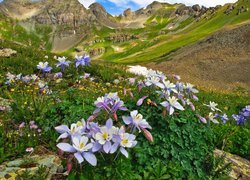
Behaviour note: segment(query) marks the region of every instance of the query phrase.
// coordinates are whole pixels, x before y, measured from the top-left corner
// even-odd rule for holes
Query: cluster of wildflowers
[[[128,157],[127,149],[132,148],[137,145],[136,136],[133,134],[138,130],[139,132],[143,131],[148,140],[153,141],[153,137],[148,130],[152,128],[148,123],[138,111],[134,111],[130,112],[130,116],[123,116],[122,118],[124,123],[122,126],[121,122],[117,122],[118,121],[118,117],[114,115],[118,109],[123,111],[127,110],[124,105],[123,100],[122,102],[116,93],[109,93],[102,97],[99,97],[95,103],[96,109],[93,115],[90,116],[87,121],[83,120],[74,123],[69,127],[65,125],[60,125],[55,128],[57,132],[61,134],[58,139],[59,140],[63,139],[63,142],[59,143],[57,146],[59,149],[65,152],[73,153],[75,157],[80,164],[85,160],[93,166],[97,165],[96,153],[107,154],[112,154],[117,153],[116,158],[120,152],[122,154],[126,157]],[[92,121],[100,115],[100,110],[102,110],[113,117],[120,126],[115,126],[113,121],[110,117],[106,122],[104,126]]]
[[[188,106],[195,112],[195,108],[193,101],[198,101],[198,97],[195,95],[199,92],[192,84],[180,82],[180,76],[175,75],[171,76],[177,81],[175,83],[171,82],[162,72],[149,69],[145,67],[139,66],[130,66],[128,70],[130,72],[144,77],[144,80],[137,82],[138,90],[141,91],[144,87],[149,87],[155,91],[158,95],[161,102],[159,104],[163,106],[169,113],[169,115],[173,115],[176,109],[181,111],[185,110],[184,108]],[[212,122],[216,124],[220,124],[220,121],[225,124],[229,119],[227,114],[223,113],[218,107],[217,109],[218,104],[214,102],[209,102],[209,104],[203,104],[207,107],[212,111],[206,117],[202,117],[199,113],[196,112],[197,116],[202,123]],[[249,119],[250,106],[246,106],[239,115],[233,115],[233,117],[239,126],[243,124]],[[144,100],[148,98],[148,96],[144,96],[137,101],[137,106],[141,106],[143,104]],[[130,85],[135,83],[135,78],[130,78],[129,81]],[[148,103],[152,104],[152,102],[149,98],[147,102]],[[153,104],[157,105],[154,101]]]
[[[8,72],[6,75],[7,82],[6,80],[5,84],[9,86],[14,86],[18,84],[20,85],[21,84],[29,86],[32,85],[38,90],[38,93],[43,94],[51,94],[52,92],[49,88],[47,83],[39,78],[38,76],[34,74],[30,75],[22,76],[22,74],[17,74],[19,75],[12,74]],[[52,76],[60,76],[60,74],[56,74]]]
[[[36,85],[39,93],[44,94],[50,94],[53,92],[48,88],[48,83],[43,80],[37,75],[36,74],[28,75],[24,76],[21,74],[16,75],[9,72],[6,75],[6,80],[5,84],[9,86],[12,86],[17,84],[18,83],[23,83],[26,85],[32,85],[30,84]],[[68,58],[64,57],[55,57],[53,58],[59,62],[57,64],[56,62],[56,67],[60,67],[62,71],[52,74],[50,72],[52,69],[48,62],[41,62],[37,65],[37,69],[40,70],[41,74],[45,77],[46,73],[49,73],[47,77],[50,79],[60,81],[63,76],[63,74],[67,66],[68,68],[71,62],[66,59]],[[89,56],[85,55],[86,56],[79,56],[81,57],[76,56],[76,60],[75,61],[76,67],[80,66],[89,66],[90,60],[91,60]],[[91,81],[93,80],[88,73],[86,73],[81,77],[85,79],[89,78]],[[48,59],[47,55],[45,58]]]
[[[161,101],[160,105],[164,107],[169,113],[169,115],[172,115],[175,111],[176,109],[179,110],[183,111],[185,106],[190,106],[193,111],[195,110],[195,107],[192,101],[197,101],[198,99],[196,95],[195,94],[199,92],[197,91],[199,90],[195,89],[193,85],[189,83],[185,84],[181,82],[179,82],[180,78],[179,76],[173,75],[173,78],[177,80],[177,82],[175,83],[171,82],[167,77],[166,75],[159,71],[156,71],[139,66],[134,66],[136,67],[131,66],[129,70],[130,72],[135,74],[144,76],[146,78],[142,81],[138,81],[138,88],[140,92],[142,88],[148,87],[153,88],[158,95]],[[140,106],[147,97],[148,96],[145,96],[138,100],[138,101],[137,105]]]
[[[247,122],[249,122],[250,118],[250,105],[248,105],[242,109],[238,115],[234,114],[232,116],[235,121],[237,124],[238,125],[243,125]]]
[[[35,74],[29,75],[24,76],[21,74],[16,75],[9,72],[6,75],[7,82],[6,80],[5,84],[10,85],[20,82],[28,84],[29,83],[33,81],[34,82],[39,80],[39,77],[36,75]]]
[[[1,98],[0,96],[0,111],[11,111],[12,110],[11,105],[11,101],[7,99]]]
[[[35,122],[36,121],[31,121],[27,124],[27,126],[25,122],[22,122],[18,127],[19,134],[20,136],[24,136],[27,135],[28,137],[32,136],[41,135],[42,130],[39,127]]]
[[[95,109],[94,114],[98,113],[102,110],[105,110],[109,115],[111,117],[113,116],[114,119],[117,120],[117,115],[116,113],[118,110],[127,111],[127,109],[124,105],[124,102],[118,97],[118,93],[110,93],[98,98],[94,103],[96,107],[96,111]]]

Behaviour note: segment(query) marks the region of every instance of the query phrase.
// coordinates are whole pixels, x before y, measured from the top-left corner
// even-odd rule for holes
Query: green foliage
[[[6,57],[1,57],[0,60],[0,76],[5,76],[6,73],[9,72],[17,74],[22,73],[23,75],[32,74],[37,71],[36,66],[39,62],[42,62],[47,61],[50,63],[55,62],[53,58],[54,54],[50,53],[46,51],[40,51],[38,50],[34,47],[27,46],[23,46],[17,43],[15,43],[5,40],[0,40],[0,48],[10,48],[18,52],[17,53],[17,54],[8,58]],[[48,59],[44,58],[47,54],[50,58]]]
[[[242,157],[249,159],[250,159],[250,153],[249,155],[250,149],[250,138],[249,140],[250,135],[250,131],[249,126],[239,126],[230,124],[227,124],[223,125],[217,125],[213,127],[213,130],[215,134],[216,138],[216,145],[219,149],[223,149],[224,151],[239,155]]]
[[[211,180],[215,180],[220,179],[224,180],[228,179],[228,174],[230,173],[231,169],[231,164],[225,162],[225,158],[223,154],[222,156],[216,157],[213,156],[208,158],[207,159],[204,164],[205,164],[207,175],[207,179]]]
[[[173,178],[175,177],[190,178],[205,178],[206,174],[204,173],[204,169],[203,165],[207,156],[211,156],[213,152],[213,135],[211,129],[208,127],[198,123],[196,117],[190,112],[184,113],[180,113],[179,116],[171,117],[168,116],[163,118],[159,110],[154,110],[150,109],[140,110],[140,112],[144,112],[144,114],[148,114],[147,118],[150,123],[153,127],[152,134],[154,138],[154,143],[150,145],[146,142],[143,142],[141,138],[139,141],[140,142],[136,148],[136,152],[135,157],[137,159],[139,166],[137,167],[139,172],[143,172],[145,167],[152,167],[154,163],[156,165],[159,158],[165,164],[170,162],[175,164],[180,169],[175,172],[178,174],[173,174],[169,175]]]

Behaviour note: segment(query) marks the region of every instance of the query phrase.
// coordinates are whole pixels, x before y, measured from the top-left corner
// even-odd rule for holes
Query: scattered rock
[[[232,170],[229,175],[230,177],[230,178],[234,179],[249,180],[250,178],[250,162],[247,160],[236,155],[231,154],[217,149],[214,152],[215,156],[220,156],[225,155],[225,159],[226,163],[231,163],[231,166]]]
[[[227,14],[230,14],[234,9],[235,8],[234,5],[230,5],[226,8],[228,9],[223,13]]]
[[[94,48],[89,50],[89,54],[92,56],[97,56],[104,53],[105,52],[105,48],[101,47],[97,48]]]
[[[197,4],[195,5],[193,5],[192,8],[194,11],[200,11],[201,9],[201,7]]]
[[[13,50],[9,48],[2,48],[4,49],[0,49],[0,57],[9,57],[13,55],[17,54],[17,51]]]
[[[116,34],[111,34],[108,38],[108,40],[114,42],[114,43],[119,42],[124,42],[135,39],[139,39],[139,36],[137,35],[133,35],[125,33],[114,33]]]
[[[60,158],[54,155],[35,155],[30,157],[30,158],[34,163],[26,168],[24,165],[25,160],[23,159],[18,159],[8,162],[6,162],[1,165],[0,166],[0,179],[2,178],[11,177],[15,177],[14,179],[21,175],[24,171],[28,170],[32,174],[36,173],[36,172],[40,166],[45,166],[47,174],[46,179],[51,179],[52,176],[57,173],[58,168],[61,166],[61,162]]]

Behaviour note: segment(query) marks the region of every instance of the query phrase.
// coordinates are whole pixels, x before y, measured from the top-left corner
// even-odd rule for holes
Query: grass
[[[157,36],[159,37],[160,41],[154,41],[150,44],[147,42],[140,42],[137,47],[133,47],[122,53],[118,53],[110,55],[104,55],[102,58],[105,60],[114,62],[127,64],[153,61],[157,61],[160,58],[162,61],[164,55],[168,54],[173,51],[177,49],[186,45],[194,43],[202,39],[215,32],[228,26],[235,26],[240,23],[248,22],[250,16],[250,12],[245,12],[239,15],[236,15],[237,11],[237,6],[232,13],[228,15],[224,14],[225,9],[226,11],[227,5],[214,14],[208,16],[208,19],[203,19],[198,22],[195,22],[189,27],[180,32],[178,32],[174,35],[168,35],[158,36],[154,30],[149,30],[148,40],[151,41]],[[194,19],[189,18],[181,23],[178,29],[182,29],[188,25],[193,22]],[[156,29],[160,30],[163,26],[157,24]],[[155,17],[151,17],[147,23],[151,22]],[[242,3],[238,5],[239,7]]]
[[[45,43],[45,49],[49,50],[51,49],[51,45],[49,42],[49,34],[52,30],[51,27],[46,26],[42,25],[36,25],[35,27],[35,31],[27,32],[19,23],[14,20],[9,19],[0,14],[0,39],[5,39],[11,41],[15,41],[23,44],[26,45],[38,48]]]

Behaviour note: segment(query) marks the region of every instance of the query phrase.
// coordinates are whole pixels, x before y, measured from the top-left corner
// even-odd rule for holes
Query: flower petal
[[[69,134],[65,132],[65,133],[62,134],[58,137],[57,142],[61,139],[64,139],[68,137],[69,135]]]
[[[57,147],[65,152],[76,152],[75,148],[71,145],[67,143],[61,143],[57,144]]]
[[[87,162],[88,161],[92,166],[96,166],[97,164],[97,160],[94,154],[89,152],[84,152],[83,155]]]
[[[111,143],[112,142],[108,141],[103,145],[103,149],[106,153],[110,153],[109,152],[111,148]]]
[[[111,148],[110,151],[111,155],[112,154],[118,149],[119,143],[114,143]]]
[[[58,133],[63,134],[61,133],[69,132],[70,131],[68,127],[69,126],[64,125],[60,125],[60,126],[55,127],[55,129]]]
[[[132,121],[131,117],[127,116],[122,116],[122,118],[124,122],[124,123],[128,125],[132,123]]]
[[[78,153],[74,153],[74,155],[80,165],[84,160],[80,152],[76,152]]]
[[[126,148],[121,147],[120,150],[120,151],[124,156],[128,158],[128,152],[124,149]]]
[[[108,119],[106,122],[106,127],[109,129],[111,129],[113,125],[113,123],[112,119]]]

